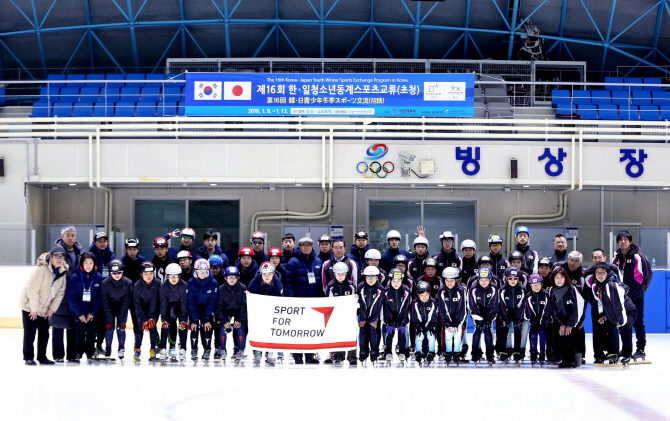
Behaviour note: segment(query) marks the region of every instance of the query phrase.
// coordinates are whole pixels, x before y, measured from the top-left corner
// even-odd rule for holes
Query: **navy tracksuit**
[[[494,354],[493,344],[492,325],[499,310],[499,297],[498,288],[489,284],[486,288],[482,287],[477,281],[468,291],[468,306],[470,310],[472,319],[475,325],[475,331],[473,335],[472,354],[473,359],[477,360],[481,359],[482,353],[480,345],[481,335],[483,331],[485,342],[487,359],[492,359]]]
[[[188,284],[188,306],[190,319],[190,323],[196,325],[196,329],[191,329],[190,339],[192,352],[196,352],[198,348],[198,336],[202,337],[203,347],[205,351],[211,350],[211,341],[214,324],[213,320],[218,298],[218,284],[209,271],[207,278],[203,279],[195,277],[190,280]],[[203,325],[210,322],[211,328],[207,331]]]
[[[355,295],[356,293],[356,289],[354,285],[346,278],[343,282],[339,282],[335,280],[329,283],[326,288],[325,293],[326,297],[337,297]],[[345,357],[345,352],[335,352],[332,354],[332,358],[342,361]],[[347,352],[347,357],[355,359],[356,348]]]
[[[532,291],[527,292],[524,298],[523,309],[523,317],[529,324],[529,331],[531,354],[531,359],[533,359],[533,355],[538,352],[538,339],[539,343],[540,361],[544,361],[544,356],[546,345],[546,339],[550,317],[550,305],[549,294],[544,288],[537,293]]]
[[[424,356],[429,362],[433,360],[435,352],[435,346],[436,338],[435,333],[437,322],[438,307],[435,298],[429,297],[428,301],[424,302],[418,298],[414,300],[411,306],[411,317],[414,322],[416,331],[415,346],[415,359],[419,363]],[[429,348],[427,355],[422,351],[425,347]]]
[[[125,349],[125,344],[126,334],[125,329],[130,305],[132,298],[132,282],[124,276],[118,281],[114,280],[111,276],[102,281],[102,293],[101,298],[103,311],[105,316],[105,333],[106,351],[110,352],[115,328],[117,332],[117,338],[119,342],[119,350]]]
[[[92,358],[95,347],[95,339],[96,331],[95,316],[99,313],[101,306],[101,297],[102,275],[94,270],[92,273],[85,273],[79,267],[68,280],[66,293],[68,297],[69,309],[75,322],[76,339],[75,340],[75,353],[80,356],[86,354],[88,358]],[[88,314],[94,315],[94,320],[84,323],[79,320],[79,316],[88,316]],[[90,297],[89,301],[83,301],[84,290],[90,292]]]
[[[521,353],[521,323],[523,320],[523,309],[522,305],[525,294],[524,288],[518,283],[513,287],[506,283],[499,291],[499,301],[500,305],[496,325],[496,349],[499,354],[507,352],[507,337],[510,327],[513,326],[514,345],[513,349],[515,353]]]
[[[441,335],[438,337],[445,352],[451,352],[453,353],[460,352],[461,347],[464,323],[467,316],[467,295],[462,285],[458,283],[451,289],[445,286],[439,289],[436,299],[438,306],[441,324],[443,327]],[[454,334],[447,334],[447,328],[457,328],[458,332]]]
[[[136,314],[136,325],[134,330],[135,334],[135,348],[140,350],[144,332],[142,325],[150,319],[157,323],[159,314],[159,289],[160,285],[155,280],[148,284],[144,280],[140,279],[135,283],[133,293],[133,298]],[[155,350],[158,342],[158,332],[157,327],[155,324],[153,328],[149,328],[150,344],[151,349]]]
[[[188,315],[188,296],[187,298],[188,284],[180,279],[176,285],[172,285],[168,280],[160,284],[159,291],[160,314],[162,323],[161,332],[161,349],[167,349],[168,339],[170,343],[170,348],[174,348],[177,340],[177,334],[179,334],[179,341],[180,349],[186,350]]]
[[[412,301],[411,292],[406,286],[402,285],[397,290],[391,286],[383,291],[382,311],[382,315],[385,350],[387,354],[392,354],[392,344],[396,329],[398,332],[398,338],[399,352],[409,358],[409,352],[407,348],[407,325],[409,321],[409,312]]]
[[[370,323],[377,323],[378,327],[382,304],[382,297],[383,289],[377,281],[373,286],[368,285],[367,282],[361,282],[358,287],[357,292],[359,296],[359,309],[358,314],[359,322],[366,322],[360,329],[359,334],[359,346],[360,350],[359,359],[363,362],[369,355],[372,362],[376,361],[378,354],[378,337],[377,328],[373,327]]]
[[[244,351],[246,342],[247,320],[246,286],[238,281],[233,287],[226,282],[220,285],[218,289],[218,297],[216,309],[216,317],[220,325],[218,335],[221,350],[226,350],[227,332],[224,324],[229,323],[233,332],[234,346],[235,350],[239,350]],[[241,323],[239,328],[233,328],[234,321]]]

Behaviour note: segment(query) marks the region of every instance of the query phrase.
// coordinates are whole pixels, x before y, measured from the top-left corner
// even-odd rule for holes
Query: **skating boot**
[[[186,354],[186,349],[180,349],[179,352],[179,360],[182,364],[183,363],[185,362]]]
[[[618,355],[616,354],[608,354],[605,358],[605,360],[604,361],[608,363],[606,364],[617,364],[618,359]]]
[[[215,349],[213,360],[214,358],[215,362],[217,360],[222,359],[221,356],[221,350],[222,349],[219,348]]]
[[[349,366],[352,367],[356,367],[358,362],[356,358],[354,356],[353,358],[349,358],[347,361],[349,362]]]
[[[481,350],[475,349],[474,348],[471,354],[471,358],[472,362],[474,362],[476,366],[480,363],[482,355],[482,354]]]
[[[111,351],[105,351],[104,356],[104,360],[108,362],[109,362],[111,358]]]
[[[439,354],[439,357],[438,362],[445,362],[446,359],[445,354],[444,352],[443,352]]]
[[[399,358],[400,363],[404,366],[406,362],[406,358],[405,354],[399,354],[398,358]]]
[[[421,367],[423,366],[422,357],[422,353],[418,352],[416,352],[414,356],[414,358],[417,364]]]
[[[602,355],[600,355],[594,359],[594,364],[604,364],[606,360],[606,356]]]
[[[641,359],[643,361],[647,360],[646,359],[646,355],[644,349],[640,349],[638,348],[634,354],[632,356],[633,361],[637,362],[638,359]]]
[[[359,356],[359,361],[360,361],[362,366],[364,367],[366,366],[367,354],[365,354],[361,353]]]
[[[238,350],[234,355],[235,364],[239,364],[239,363],[243,357],[243,353],[242,352]]]
[[[410,351],[410,360],[415,361],[415,351],[411,350],[413,351]]]
[[[370,361],[373,366],[375,365],[378,357],[378,353],[372,352],[370,355]]]
[[[93,353],[92,359],[98,359],[105,354],[101,347],[96,347]]]
[[[123,349],[119,349],[118,352],[118,358],[122,361],[125,356],[125,350]]]
[[[208,362],[210,358],[211,350],[205,350],[202,356],[202,359],[206,362]]]
[[[225,363],[225,361],[227,357],[227,351],[225,349],[220,352],[220,356],[221,361]]]
[[[469,350],[469,345],[467,344],[462,344],[461,348],[460,353],[463,359],[466,355]]]
[[[320,361],[321,358],[318,353],[315,353],[313,359],[317,361]]]
[[[499,359],[503,364],[507,364],[508,360],[508,354],[505,352],[501,352],[499,355]]]
[[[532,351],[531,349],[530,354],[530,360],[533,367],[538,362],[537,359],[538,355],[537,351]]]
[[[631,358],[622,358],[620,362],[624,367],[628,367],[630,366]]]
[[[430,351],[427,355],[426,360],[427,365],[429,365],[433,362],[435,357],[435,353],[431,352]]]
[[[150,348],[150,356],[149,361],[151,362],[155,362],[156,360],[156,351],[153,347],[151,350]]]
[[[192,350],[191,353],[191,357],[192,361],[196,362],[198,361],[197,350]]]
[[[257,366],[261,363],[260,362],[262,355],[261,351],[258,351],[254,350],[253,353],[254,353],[254,357],[253,362],[255,366]]]
[[[335,364],[334,363],[334,357],[335,353],[330,353],[328,358],[325,361],[324,359],[324,364],[329,365]]]
[[[273,357],[273,353],[269,353],[266,357],[266,359],[265,361],[267,365],[274,366],[275,364],[275,358]]]
[[[141,350],[138,348],[136,348],[134,354],[133,359],[134,357],[135,362],[139,362],[140,360]]]
[[[489,366],[493,366],[495,363],[495,359],[493,353],[491,352],[492,353],[487,353],[487,361]]]
[[[517,352],[514,352],[512,355],[514,362],[517,366],[520,366],[522,362],[522,358],[521,353]]]
[[[444,360],[447,366],[449,366],[452,361],[453,355],[453,353],[446,353],[445,356]]]
[[[388,353],[385,358],[388,365],[390,366],[392,364],[393,356],[391,353]]]
[[[277,355],[277,361],[279,362],[283,362],[284,360],[284,353],[282,352],[278,352]]]
[[[162,364],[165,364],[167,360],[167,352],[165,349],[161,349],[159,356],[161,365]]]
[[[539,361],[540,365],[544,365],[545,363],[545,354],[544,352],[540,352],[539,355]]]

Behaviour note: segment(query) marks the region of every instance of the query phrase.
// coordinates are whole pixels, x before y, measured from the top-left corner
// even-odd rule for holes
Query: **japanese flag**
[[[222,100],[222,91],[221,82],[195,81],[194,98],[196,100]]]
[[[232,81],[230,82],[226,81],[224,84],[224,100],[251,100],[251,96],[252,86],[251,82],[236,82]]]

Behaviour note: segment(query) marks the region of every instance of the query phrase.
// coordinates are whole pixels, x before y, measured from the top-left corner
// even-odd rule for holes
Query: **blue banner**
[[[411,74],[407,73],[359,74],[243,73],[186,73],[185,115],[190,116],[366,116],[385,117],[395,116],[456,117],[474,117],[474,74]]]

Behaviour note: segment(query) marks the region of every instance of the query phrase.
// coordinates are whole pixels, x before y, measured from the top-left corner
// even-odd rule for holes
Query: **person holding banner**
[[[256,294],[270,296],[283,296],[283,286],[276,273],[274,265],[268,261],[261,264],[259,268],[259,272],[249,285],[246,294]],[[262,354],[261,351],[254,350],[254,365],[259,365]],[[273,365],[276,363],[272,352],[268,352],[266,358],[266,363],[269,365]]]
[[[324,296],[323,282],[321,278],[322,274],[321,270],[322,264],[321,260],[316,256],[313,250],[313,240],[308,237],[302,237],[298,243],[298,249],[295,253],[293,258],[285,265],[286,273],[286,280],[283,284],[285,291],[285,296],[303,298]],[[319,362],[312,353],[305,353],[305,362],[308,364],[318,364]],[[300,352],[293,355],[296,364],[303,364],[303,356]]]
[[[366,280],[358,286],[359,306],[359,325],[360,329],[359,338],[359,346],[360,348],[359,359],[364,366],[369,354],[370,360],[374,365],[378,356],[377,326],[381,312],[383,289],[380,284],[381,273],[378,267],[374,266],[369,266],[362,272]],[[349,360],[351,365],[355,365],[355,360]]]

